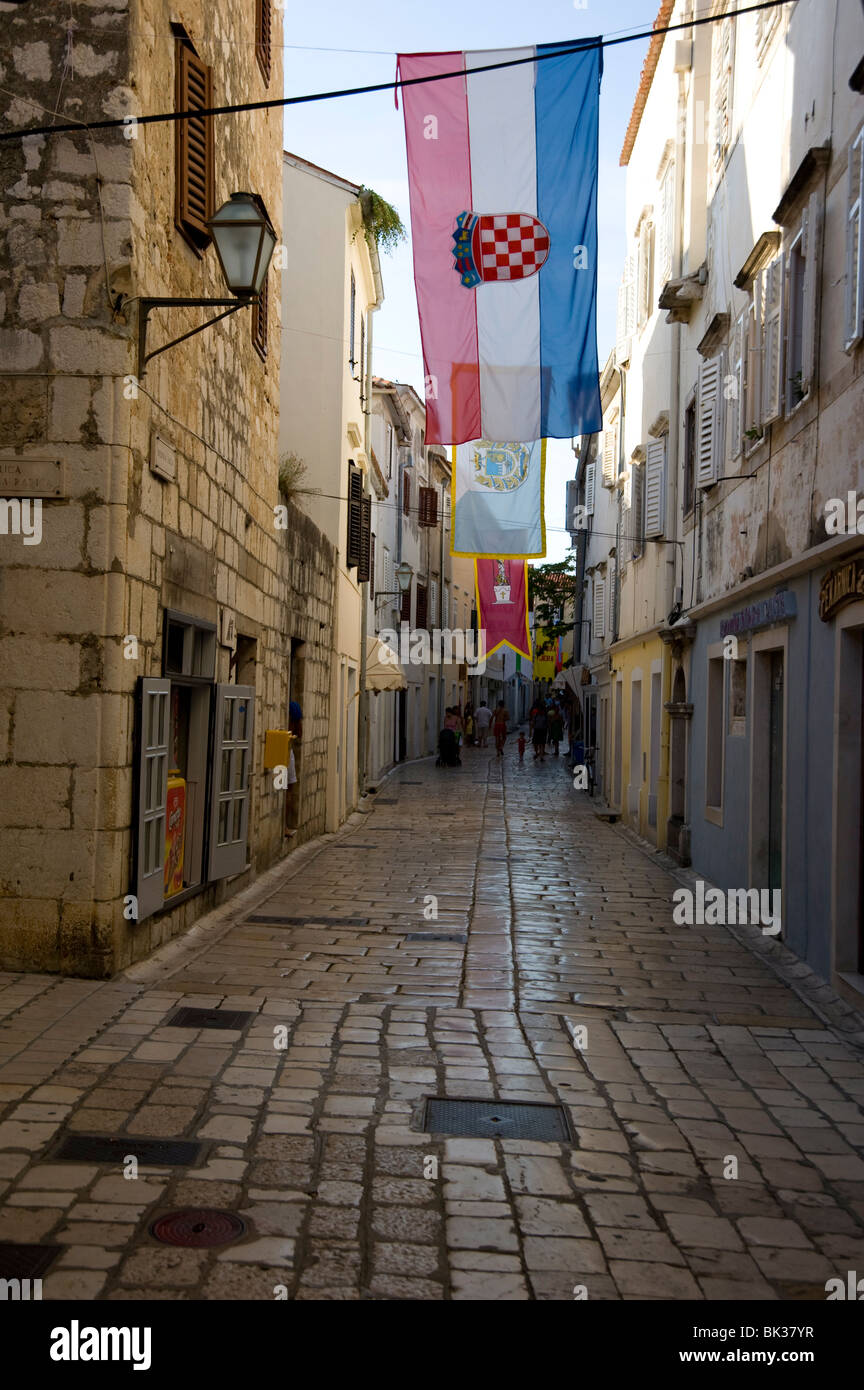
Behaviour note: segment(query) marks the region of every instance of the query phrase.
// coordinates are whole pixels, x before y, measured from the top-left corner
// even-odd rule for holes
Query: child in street
[[[518,738],[518,750],[520,763],[522,760],[523,762],[526,745],[526,739],[524,731],[520,730]]]

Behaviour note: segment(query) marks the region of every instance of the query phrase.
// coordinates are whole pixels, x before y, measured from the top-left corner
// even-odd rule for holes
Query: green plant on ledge
[[[375,245],[379,251],[390,252],[394,251],[400,243],[406,239],[406,231],[397,210],[379,195],[365,186],[360,189],[359,200],[363,219],[364,233],[369,246]]]

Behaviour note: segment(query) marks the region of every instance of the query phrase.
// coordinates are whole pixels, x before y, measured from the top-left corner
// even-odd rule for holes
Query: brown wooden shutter
[[[256,55],[265,83],[269,85],[272,63],[272,0],[256,0]]]
[[[260,296],[253,306],[252,317],[252,334],[253,344],[262,359],[266,359],[268,347],[269,286],[267,277],[265,277]]]
[[[434,487],[420,487],[419,513],[418,522],[421,527],[437,527],[438,521],[438,492]]]
[[[370,563],[370,571],[369,575],[370,589],[370,598],[374,600],[375,595],[376,557],[376,538],[373,532],[371,536]],[[371,515],[371,499],[370,501],[370,517]]]
[[[213,118],[192,117],[175,122],[177,187],[176,224],[197,251],[203,250],[212,240],[206,224],[213,211],[214,155]],[[177,41],[177,111],[208,109],[214,105],[212,70],[202,62],[186,42]]]
[[[347,534],[346,564],[349,568],[359,566],[361,561],[363,520],[362,513],[362,473],[351,464],[349,469],[348,519]]]
[[[372,554],[371,529],[371,511],[372,507],[371,496],[363,495],[360,501],[360,554],[357,577],[358,583],[368,582],[371,576]]]
[[[409,585],[409,589],[401,594],[401,599],[400,620],[411,623],[411,589]]]
[[[403,512],[406,516],[410,516],[410,477],[407,472],[403,474]]]
[[[417,584],[417,591],[416,628],[423,629],[427,627],[428,613],[428,591],[425,585]]]

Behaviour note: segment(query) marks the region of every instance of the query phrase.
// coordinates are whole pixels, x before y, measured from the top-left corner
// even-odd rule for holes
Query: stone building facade
[[[21,95],[1,98],[6,128],[76,120],[123,119],[123,128],[32,136],[0,144],[0,344],[3,372],[0,489],[8,517],[41,511],[41,540],[30,545],[9,524],[0,539],[0,958],[4,966],[104,976],[148,954],[285,853],[286,795],[262,761],[265,730],[287,728],[289,696],[300,694],[305,713],[303,778],[294,799],[297,841],[322,829],[333,589],[333,547],[279,494],[278,435],[281,305],[275,264],[261,307],[242,309],[139,368],[136,351],[141,296],[225,299],[227,291],[203,220],[238,190],[256,194],[280,239],[282,214],[281,111],[275,110],[140,126],[138,116],[281,94],[281,10],[230,0],[213,7],[200,0],[113,0],[79,9],[74,27],[51,0],[33,0],[19,13],[4,5],[0,59],[5,87]],[[179,306],[150,314],[147,351],[187,332],[217,311]]]

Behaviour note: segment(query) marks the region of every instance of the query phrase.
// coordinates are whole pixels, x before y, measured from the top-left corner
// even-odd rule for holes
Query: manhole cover
[[[163,1244],[197,1248],[215,1247],[229,1243],[243,1235],[246,1229],[245,1222],[237,1215],[230,1211],[206,1208],[189,1208],[167,1212],[153,1221],[149,1229],[152,1236]]]
[[[140,1138],[135,1136],[112,1138],[97,1135],[73,1134],[63,1139],[51,1157],[53,1161],[71,1161],[123,1165],[128,1155],[135,1157],[141,1166],[198,1166],[204,1145],[191,1141]]]
[[[240,1030],[246,1026],[249,1021],[258,1015],[251,1011],[222,1010],[214,1009],[210,1010],[187,1007],[182,1007],[169,1017],[162,1026],[184,1028],[230,1030]]]
[[[290,925],[304,926],[312,923],[317,925],[336,926],[367,926],[369,918],[334,918],[319,916],[308,916],[302,917],[271,914],[256,914],[248,917],[243,921],[257,924]]]
[[[57,1245],[34,1245],[7,1243],[0,1243],[0,1278],[22,1280],[41,1278],[56,1257],[65,1247]]]
[[[572,1139],[566,1114],[560,1106],[523,1102],[502,1102],[483,1100],[454,1100],[439,1098],[426,1100],[423,1127],[426,1132],[463,1137],[486,1137],[517,1138],[569,1143]]]
[[[439,942],[458,943],[466,943],[466,938],[465,934],[446,934],[424,933],[410,933],[405,935],[404,940],[409,941]]]

